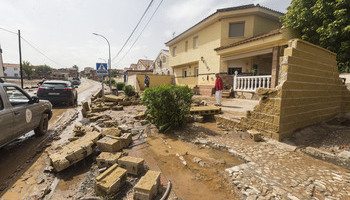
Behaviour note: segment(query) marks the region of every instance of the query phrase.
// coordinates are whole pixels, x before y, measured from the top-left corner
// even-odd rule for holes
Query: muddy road
[[[58,128],[59,129],[63,129],[70,121],[74,120],[77,116],[80,106],[76,107],[58,106],[53,106],[53,116],[49,123],[49,131],[47,135],[40,137],[36,137],[34,134],[34,130],[21,137],[11,143],[0,149],[0,195],[10,186],[30,167],[31,163],[35,162],[38,158],[38,154],[48,145],[49,145]],[[101,85],[94,81],[86,79],[82,79],[82,84],[78,88],[78,105],[80,105],[82,101],[89,99],[89,97],[101,87]],[[28,92],[31,93],[33,96],[33,92]]]

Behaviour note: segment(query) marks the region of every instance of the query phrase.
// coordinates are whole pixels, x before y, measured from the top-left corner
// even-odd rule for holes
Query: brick
[[[117,163],[117,161],[122,155],[122,153],[120,152],[102,152],[96,159],[98,167],[100,168],[107,167],[107,168]]]
[[[135,186],[134,189],[134,200],[150,200],[157,196],[160,185],[160,175],[161,173],[157,171],[153,171],[149,170],[140,180]]]
[[[108,135],[97,141],[97,145],[99,150],[105,152],[113,152],[120,151],[122,149],[122,145],[120,141],[120,140],[110,137]]]
[[[134,118],[138,120],[144,119],[146,115],[145,112],[141,112],[137,114]]]
[[[94,150],[96,145],[95,144],[98,139],[101,135],[101,133],[95,131],[93,132],[89,132],[85,135],[78,139],[74,141],[68,143],[63,146],[60,150],[50,153],[49,156],[51,163],[56,171],[59,172],[78,162],[91,154]]]
[[[126,156],[119,159],[118,158],[118,162],[119,166],[126,169],[128,174],[137,175],[138,175],[143,172],[144,168],[144,159],[135,157],[127,156]]]
[[[108,135],[118,137],[121,135],[121,130],[117,128],[105,128],[101,133],[103,134],[101,135],[105,135],[103,136]]]
[[[123,97],[119,96],[111,95],[105,95],[104,98],[105,96],[105,101],[110,102],[118,102],[116,103],[123,101]]]
[[[132,140],[132,133],[125,133],[120,137],[121,145],[122,143],[122,148],[126,148],[131,144]]]
[[[118,103],[118,105],[127,106],[133,105],[132,104],[132,102],[130,101],[122,101]]]
[[[96,194],[101,196],[105,195],[109,195],[117,193],[122,186],[126,183],[126,170],[122,168],[118,167],[118,164],[114,164],[114,165],[107,169],[106,171],[96,178],[95,189]]]
[[[115,105],[117,106],[112,107],[112,110],[116,111],[120,111],[123,110],[123,106]]]

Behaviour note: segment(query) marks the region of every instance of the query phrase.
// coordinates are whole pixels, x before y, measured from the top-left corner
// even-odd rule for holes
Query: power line
[[[49,60],[54,63],[60,66],[65,66],[55,61],[47,56],[32,44],[27,40],[21,36],[21,39],[25,42],[32,48],[40,54],[42,55]],[[18,35],[18,33],[11,31],[5,28],[0,27],[0,29],[13,34]]]
[[[144,12],[142,16],[133,30],[126,41],[123,45],[121,49],[118,51],[117,55],[113,57],[112,61],[116,59],[119,55],[130,39],[139,25],[142,20],[149,9],[154,0],[151,0],[151,1]]]
[[[18,33],[14,32],[4,28],[0,27],[0,29],[10,33],[18,35]]]
[[[40,54],[42,55],[49,60],[58,65],[63,67],[64,65],[61,64],[57,62],[50,58],[42,52],[27,40],[25,38],[21,37],[21,39],[25,42],[36,51]]]
[[[117,63],[116,65],[120,63],[121,61],[122,60],[123,60],[130,51],[135,44],[138,40],[142,34],[143,32],[146,28],[150,22],[160,6],[162,4],[163,0],[161,0],[157,7],[146,24],[143,28],[138,36],[134,42],[128,50],[124,55]]]

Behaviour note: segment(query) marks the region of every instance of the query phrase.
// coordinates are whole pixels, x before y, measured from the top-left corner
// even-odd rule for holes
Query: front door
[[[0,95],[0,137],[0,147],[5,144],[11,141],[12,140],[13,126],[14,126],[13,122],[14,118],[12,109],[5,109],[5,105],[4,104],[5,102],[2,96]]]
[[[4,87],[5,90],[10,103],[12,105],[12,109],[14,116],[13,124],[14,122],[13,131],[13,139],[16,138],[30,130],[28,123],[32,122],[32,118],[33,114],[31,110],[27,109],[27,108],[29,104],[29,97],[25,94],[18,87],[12,86],[8,86]]]

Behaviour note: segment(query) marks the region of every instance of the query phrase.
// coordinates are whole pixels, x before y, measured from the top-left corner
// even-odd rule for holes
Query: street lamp
[[[102,35],[95,33],[93,33],[94,35],[99,36],[103,38],[107,41],[109,49],[109,53],[108,66],[109,83],[109,86],[112,91],[111,82],[111,59],[110,48],[110,44],[106,37],[105,37]],[[117,96],[118,94],[118,88],[117,90]]]

